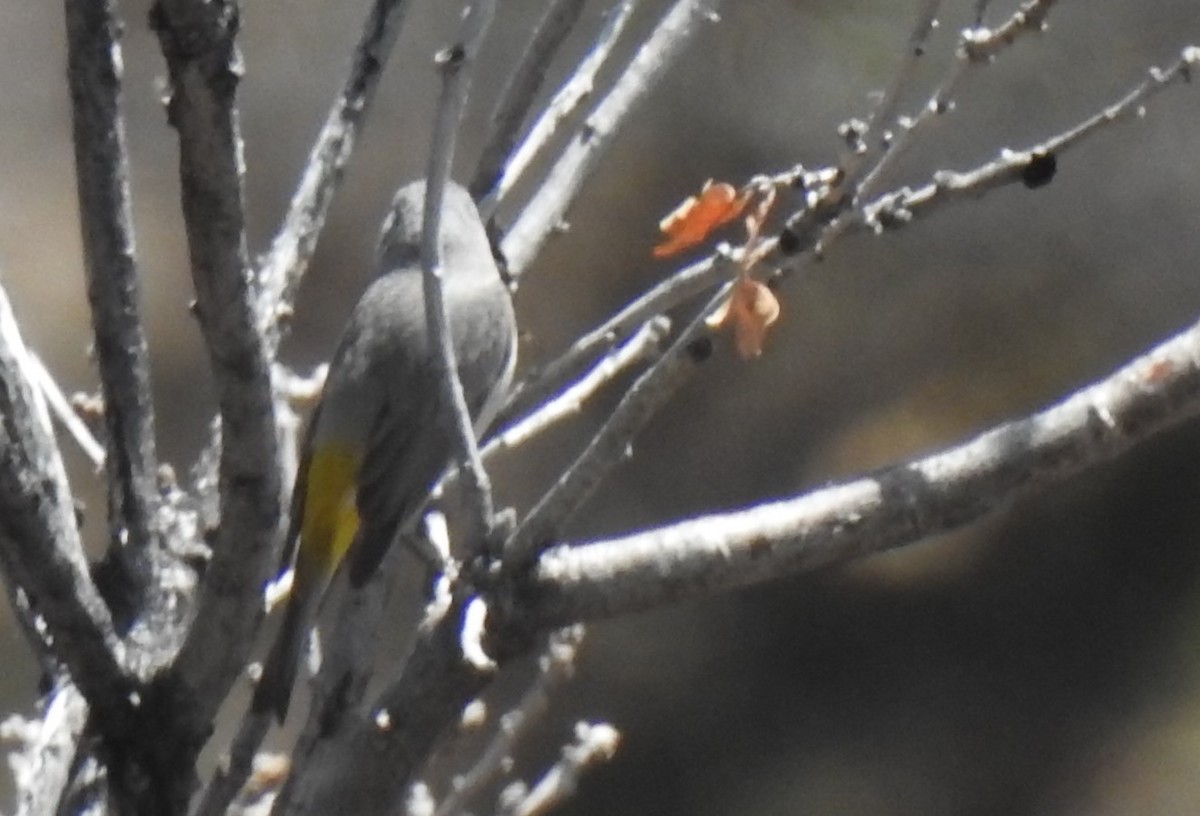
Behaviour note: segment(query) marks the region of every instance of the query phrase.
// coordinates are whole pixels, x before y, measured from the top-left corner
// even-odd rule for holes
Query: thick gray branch
[[[698,598],[898,547],[969,523],[1025,494],[1071,477],[1083,469],[1114,458],[1139,441],[1200,413],[1200,327],[1199,323],[1099,381],[1038,414],[998,426],[958,446],[828,488],[736,512],[710,515],[619,539],[553,548],[540,556],[534,581],[535,614],[548,626],[627,613],[685,599]]]
[[[160,585],[155,557],[146,558],[149,549],[162,545],[156,527],[157,471],[147,347],[140,315],[124,128],[120,112],[121,70],[118,25],[111,2],[80,2],[69,0],[66,4],[68,59],[67,77],[71,92],[77,187],[88,294],[104,403],[110,546],[122,574],[117,600],[127,618],[144,595]],[[125,588],[134,589],[134,597],[119,597]]]
[[[101,722],[112,727],[128,713],[127,695],[133,682],[123,669],[123,648],[116,635],[110,613],[91,580],[77,528],[73,504],[61,458],[49,424],[49,415],[27,375],[26,352],[5,292],[0,289],[0,561],[6,581],[15,586],[14,596],[24,596],[29,607],[25,613],[44,624],[44,635]],[[34,649],[40,651],[44,644],[36,642]]]
[[[13,714],[0,723],[0,737],[13,746],[8,756],[8,763],[11,768],[17,793],[17,816],[36,816],[58,812],[71,785],[72,769],[78,760],[77,754],[88,715],[88,707],[78,689],[63,677],[58,677],[39,705],[39,718],[28,719],[18,714]]]
[[[290,795],[281,812],[295,816],[302,814],[354,813],[363,816],[393,813],[401,797],[430,752],[436,740],[459,715],[464,705],[484,688],[490,677],[462,658],[459,637],[465,601],[455,600],[438,619],[424,628],[406,662],[402,676],[385,691],[376,710],[367,716],[360,713],[340,719],[336,730],[323,736],[301,776],[289,780]]]
[[[221,522],[197,607],[194,625],[172,669],[173,694],[190,705],[189,727],[206,729],[218,706],[246,662],[252,637],[262,613],[259,595],[280,515],[280,483],[274,407],[266,343],[259,325],[259,296],[249,267],[244,233],[242,144],[234,99],[242,68],[234,37],[238,27],[238,6],[230,0],[205,3],[165,0],[156,4],[151,14],[167,63],[170,80],[169,120],[179,133],[182,197],[196,301],[195,308],[209,356],[218,397],[222,439],[219,475]]]

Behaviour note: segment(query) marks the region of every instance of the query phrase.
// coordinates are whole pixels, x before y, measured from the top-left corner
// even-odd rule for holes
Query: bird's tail
[[[284,620],[266,659],[252,701],[251,708],[255,713],[272,712],[280,725],[285,721],[309,626],[309,600],[294,594],[289,600]]]

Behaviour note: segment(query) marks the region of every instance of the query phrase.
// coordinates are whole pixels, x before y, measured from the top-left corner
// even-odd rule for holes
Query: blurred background
[[[589,775],[565,814],[1192,814],[1200,807],[1200,428],[1194,422],[1150,441],[1119,461],[1036,496],[965,530],[847,567],[594,627],[575,680],[520,761],[526,774],[550,762],[576,718],[611,719],[625,734],[617,760]],[[1143,119],[1111,127],[1060,158],[1057,178],[1045,189],[1006,188],[879,238],[855,236],[782,288],[783,316],[762,359],[747,363],[719,354],[655,422],[569,533],[579,540],[794,493],[928,450],[1051,402],[1195,320],[1200,307],[1200,96],[1181,85],[1152,100]],[[836,161],[838,123],[865,112],[898,63],[917,0],[732,0],[625,130],[517,295],[524,366],[547,359],[678,264],[651,261],[658,219],[711,176],[740,183],[754,173]],[[28,339],[68,391],[96,389],[81,265],[61,7],[2,0],[0,17],[0,275]],[[1192,0],[1059,2],[1044,35],[1025,38],[962,84],[955,111],[938,122],[896,168],[886,187],[923,181],[937,168],[964,169],[1072,126],[1200,40],[1200,7]],[[186,474],[214,409],[204,353],[187,307],[191,294],[178,203],[176,140],[160,105],[163,65],[141,1],[121,3],[133,190],[161,457]],[[423,172],[436,82],[428,57],[454,34],[457,3],[416,3],[302,293],[284,358],[304,372],[326,359],[367,275],[379,220],[395,185]],[[366,3],[262,0],[244,4],[242,109],[251,251],[265,250],[347,63]],[[492,102],[542,3],[508,0],[484,59],[460,145],[459,179],[470,176]],[[494,475],[503,501],[525,508],[619,398],[615,390],[577,421],[502,463]],[[31,713],[37,677],[4,608],[0,711]],[[906,108],[915,111],[946,68],[973,2],[951,0]],[[96,552],[105,512],[97,478],[64,440]],[[586,47],[606,2],[596,2],[550,79],[547,94]],[[668,3],[646,0],[627,42],[649,30]],[[1016,4],[994,2],[993,23]]]

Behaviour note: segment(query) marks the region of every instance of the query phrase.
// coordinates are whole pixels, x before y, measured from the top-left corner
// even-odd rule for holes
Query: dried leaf
[[[660,221],[659,229],[667,238],[653,249],[653,257],[662,258],[677,254],[705,240],[712,231],[739,216],[754,193],[752,189],[740,193],[729,183],[715,183],[709,179],[705,184],[699,196],[691,196]]]
[[[738,353],[743,359],[755,359],[762,354],[767,329],[779,319],[780,305],[776,297],[766,285],[753,279],[749,275],[743,274],[736,279],[730,298],[706,320],[710,327],[721,328],[731,324]]]

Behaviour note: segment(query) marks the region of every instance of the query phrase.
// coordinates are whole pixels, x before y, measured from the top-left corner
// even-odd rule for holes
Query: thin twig
[[[718,0],[676,0],[649,38],[638,51],[615,85],[588,117],[556,163],[534,197],[526,206],[501,245],[509,270],[515,279],[537,255],[551,231],[561,224],[568,208],[625,120],[658,84],[700,28],[700,23],[713,17]]]
[[[457,132],[470,88],[471,69],[495,12],[495,0],[484,0],[470,6],[455,44],[438,53],[437,61],[443,74],[443,87],[436,114],[425,190],[421,250],[427,322],[443,368],[442,384],[450,398],[458,431],[460,467],[468,472],[468,488],[474,490],[475,521],[485,535],[491,529],[492,513],[490,489],[476,446],[474,432],[458,376],[441,279],[440,241],[442,204],[454,154]],[[318,686],[307,724],[294,753],[297,765],[279,798],[285,808],[304,810],[307,794],[295,792],[310,785],[313,767],[325,757],[333,727],[357,716],[355,709],[365,688],[377,632],[399,552],[393,547],[366,587],[351,593],[339,612],[334,627],[333,646],[318,677]]]
[[[154,438],[154,415],[146,338],[141,319],[124,126],[121,114],[121,54],[113,0],[92,3],[66,2],[68,61],[67,77],[71,92],[76,177],[88,297],[103,399],[106,434],[109,546],[113,564],[120,566],[122,581],[135,597],[120,599],[127,611],[150,604],[159,609],[169,601],[157,590],[163,583],[159,575],[161,542],[157,525],[157,457]]]
[[[913,78],[917,64],[926,53],[926,45],[932,33],[938,25],[937,16],[943,0],[923,0],[923,4],[918,10],[916,22],[907,42],[903,59],[892,75],[888,86],[871,116],[870,124],[880,136],[884,130],[889,127],[896,114],[904,90]]]
[[[604,349],[613,347],[638,326],[715,285],[728,270],[715,254],[681,270],[653,287],[576,341],[556,359],[532,372],[516,387],[499,415],[499,423],[509,422],[522,406],[539,404],[560,388],[563,382]]]
[[[923,0],[901,62],[892,75],[888,85],[867,122],[861,128],[861,132],[845,131],[850,152],[839,164],[845,174],[839,184],[852,189],[871,158],[878,151],[884,151],[896,128],[896,115],[904,92],[915,77],[917,65],[925,55],[927,42],[938,24],[937,17],[943,0]],[[853,128],[860,127],[856,121],[845,127]]]
[[[541,550],[558,537],[562,528],[615,465],[627,457],[631,440],[683,384],[698,364],[706,358],[711,349],[702,348],[697,342],[708,330],[704,320],[728,298],[733,283],[726,283],[700,311],[698,315],[657,362],[637,379],[583,451],[535,505],[504,545],[505,571],[519,572],[527,568]]]
[[[492,739],[471,768],[464,774],[454,780],[452,790],[445,796],[433,816],[452,816],[461,813],[470,800],[499,778],[516,745],[526,736],[533,725],[543,716],[549,705],[550,696],[557,687],[572,677],[578,653],[585,636],[585,628],[581,625],[564,628],[550,635],[546,649],[539,658],[538,674],[515,707],[502,716]]]
[[[902,227],[916,218],[924,216],[955,200],[980,197],[996,187],[1019,182],[1032,189],[1049,182],[1056,172],[1058,156],[1100,130],[1103,126],[1140,115],[1144,103],[1173,83],[1189,80],[1196,65],[1200,63],[1200,47],[1188,46],[1182,50],[1180,58],[1167,69],[1152,67],[1146,79],[1110,105],[1067,130],[1024,150],[1003,149],[997,159],[966,172],[937,171],[930,182],[918,188],[903,187],[881,195],[840,216],[819,230],[807,230],[808,210],[798,213],[790,219],[786,230],[789,260],[782,267],[790,275],[800,266],[826,254],[831,246],[847,232],[865,229],[878,232]]]
[[[543,776],[532,790],[525,791],[521,785],[503,795],[498,813],[502,816],[540,816],[573,796],[583,773],[597,764],[611,760],[615,754],[620,740],[619,731],[609,724],[579,722],[575,728],[575,742],[564,746],[560,758]]]
[[[104,448],[75,410],[38,355],[30,351],[27,357],[30,377],[40,390],[50,408],[63,426],[74,439],[90,462],[98,469],[103,467],[105,459]]]
[[[279,342],[274,319],[289,313],[297,289],[310,261],[336,190],[367,120],[379,81],[410,6],[409,0],[374,0],[363,26],[363,31],[355,48],[348,76],[327,115],[281,226],[260,266],[259,277],[263,291],[263,306],[272,312],[265,316],[273,343]]]
[[[481,453],[485,460],[503,451],[514,449],[566,417],[580,413],[585,402],[605,385],[633,365],[656,354],[670,331],[670,322],[666,317],[658,316],[648,321],[624,343],[605,356],[583,376],[557,396],[543,404],[529,415],[497,434],[484,447]]]
[[[254,760],[271,723],[269,711],[255,712],[251,709],[244,717],[232,742],[224,765],[215,772],[197,806],[192,816],[220,816],[226,814],[254,769]]]
[[[1200,413],[1200,327],[1199,323],[1046,410],[993,428],[953,448],[803,495],[734,512],[709,515],[617,539],[553,548],[540,557],[535,574],[535,613],[550,626],[632,612],[759,583],[912,543],[928,536],[962,527],[1030,492],[1064,480],[1086,468],[1110,460],[1141,441]]]
[[[544,81],[547,69],[564,41],[578,22],[586,5],[586,0],[551,0],[539,21],[522,57],[504,86],[490,119],[491,130],[468,189],[476,200],[482,199],[496,188],[514,147],[521,125],[527,116]]]
[[[481,217],[488,219],[537,157],[545,148],[561,125],[594,90],[596,76],[607,61],[637,4],[637,0],[622,0],[608,12],[592,47],[584,57],[571,76],[550,101],[506,164],[486,195],[479,202]]]
[[[1056,0],[1027,0],[1006,22],[994,28],[974,28],[965,30],[962,34],[954,63],[946,76],[916,117],[899,121],[886,148],[855,190],[855,202],[860,202],[870,197],[884,173],[907,149],[916,133],[935,118],[951,110],[959,84],[972,66],[990,63],[1003,49],[1011,45],[1021,34],[1041,31],[1045,25],[1045,19]]]
[[[962,45],[966,52],[967,59],[977,63],[989,61],[1014,42],[1019,37],[1024,34],[1041,32],[1046,27],[1046,19],[1051,8],[1057,0],[1027,0],[1002,24],[994,28],[975,31],[965,39]]]
[[[202,5],[181,0],[160,0],[152,9],[151,20],[159,38],[170,80],[168,119],[179,134],[183,210],[196,300],[195,308],[212,369],[221,421],[221,456],[219,469],[220,525],[195,610],[194,623],[166,680],[187,692],[179,696],[194,708],[180,723],[207,730],[219,706],[246,663],[262,612],[259,595],[281,518],[280,472],[268,344],[261,330],[261,293],[254,285],[247,254],[244,225],[242,144],[235,101],[242,65],[236,42],[239,8],[233,0],[213,0]]]
[[[1200,60],[1200,47],[1187,46],[1176,61],[1164,70],[1153,66],[1145,79],[1122,97],[1071,128],[1023,150],[1004,149],[996,159],[966,172],[937,171],[930,182],[914,190],[906,187],[880,197],[861,208],[859,212],[846,217],[845,227],[869,228],[878,231],[899,226],[952,202],[970,197],[976,198],[997,187],[1018,182],[1034,187],[1048,182],[1056,171],[1058,156],[1108,125],[1127,119],[1140,117],[1144,111],[1143,105],[1158,93],[1175,83],[1188,81]]]
[[[983,26],[988,6],[991,4],[991,0],[975,0],[973,12],[974,17],[973,22],[976,27],[981,27]]]
[[[482,541],[490,534],[494,515],[490,483],[479,452],[472,420],[458,372],[444,291],[439,241],[443,199],[454,156],[457,134],[469,93],[474,65],[495,13],[496,0],[476,0],[469,7],[456,43],[438,54],[436,59],[443,77],[443,87],[435,117],[432,144],[425,191],[421,251],[426,318],[432,347],[438,349],[445,402],[452,407],[459,467],[472,511],[475,540]]]

